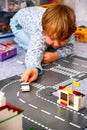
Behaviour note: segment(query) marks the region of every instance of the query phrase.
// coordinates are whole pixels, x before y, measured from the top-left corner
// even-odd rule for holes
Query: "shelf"
[[[0,39],[5,38],[11,37],[15,36],[11,33],[8,33],[0,35]]]

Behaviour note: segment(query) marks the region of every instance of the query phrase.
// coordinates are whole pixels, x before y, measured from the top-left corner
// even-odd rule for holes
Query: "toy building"
[[[71,88],[63,86],[59,86],[59,88],[57,92],[58,92],[58,97],[59,97],[57,101],[57,103],[58,103],[65,106],[75,110],[78,111],[83,108],[85,107],[84,98],[85,95],[75,90],[74,90]]]
[[[9,45],[12,43],[13,44],[13,42],[6,42],[3,44],[4,43],[0,43],[0,61],[3,61],[7,59],[17,55],[17,48],[16,48],[12,45]]]
[[[4,93],[0,91],[0,130],[22,130],[22,118],[23,110],[11,104],[7,104],[6,101],[5,93]]]
[[[87,28],[85,27],[78,27],[74,34],[75,36],[75,40],[81,42],[85,42],[86,44],[87,40]]]

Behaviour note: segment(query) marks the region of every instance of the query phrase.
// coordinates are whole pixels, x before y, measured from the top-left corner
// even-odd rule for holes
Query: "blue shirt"
[[[45,37],[42,31],[42,16],[46,9],[47,8],[37,7],[39,6],[34,6],[32,7],[28,7],[21,9],[11,18],[10,25],[13,33],[15,37],[15,41],[17,42],[19,46],[23,47],[23,48],[28,51],[27,52],[25,58],[25,62],[27,69],[34,68],[38,68],[40,70],[39,73],[39,74],[42,73],[42,69],[43,70],[41,65],[41,61],[42,61],[45,50],[49,47],[48,46],[45,41]],[[71,41],[71,39],[70,38],[66,46],[62,47],[57,49],[56,51],[59,55],[61,59],[62,58],[72,54],[73,45]]]

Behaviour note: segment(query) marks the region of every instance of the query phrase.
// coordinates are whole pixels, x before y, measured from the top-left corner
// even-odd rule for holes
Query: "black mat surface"
[[[5,92],[7,98],[7,102],[9,102],[22,108],[23,110],[24,108],[23,121],[23,130],[29,130],[29,128],[33,128],[35,130],[86,130],[87,126],[87,85],[86,87],[87,81],[87,60],[79,57],[72,57],[70,58],[66,58],[62,60],[58,61],[48,65],[43,65],[44,71],[43,75],[39,77],[37,81],[32,83],[31,86],[31,91],[29,92],[22,92],[20,88],[21,87],[20,85],[21,81],[20,80],[20,76],[17,75],[0,81],[0,87],[1,91]],[[82,85],[79,90],[79,91],[84,93],[86,95],[85,102],[85,108],[77,112],[61,105],[57,104],[57,101],[58,97],[52,94],[55,92],[56,92],[59,86],[59,85],[70,86],[72,83],[72,78],[75,78],[80,81]]]

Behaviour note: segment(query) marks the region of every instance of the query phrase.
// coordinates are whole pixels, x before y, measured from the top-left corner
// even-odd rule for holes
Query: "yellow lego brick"
[[[80,87],[80,82],[74,81],[73,81],[72,85],[75,87]]]
[[[81,42],[85,42],[86,44],[87,40],[87,28],[81,27],[77,27],[77,29],[74,34],[75,36],[75,40]]]
[[[73,93],[73,90],[71,88],[65,87],[63,90],[69,93]]]

